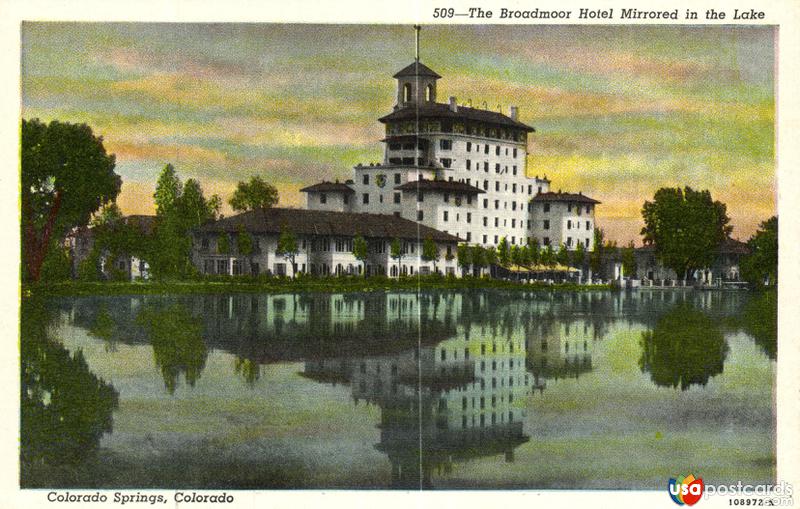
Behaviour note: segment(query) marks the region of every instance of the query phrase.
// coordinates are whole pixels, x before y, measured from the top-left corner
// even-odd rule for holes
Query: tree
[[[557,263],[563,265],[567,266],[570,262],[570,254],[565,244],[562,243],[556,255],[555,255]]]
[[[571,254],[571,265],[582,270],[584,267],[586,260],[586,251],[582,242],[578,242],[575,250]]]
[[[270,208],[278,204],[279,198],[277,189],[273,185],[268,183],[258,176],[254,176],[247,182],[239,181],[237,187],[229,202],[234,211],[241,212],[263,208]]]
[[[487,251],[484,247],[477,245],[470,247],[471,255],[472,265],[474,269],[477,269],[479,275],[483,268],[487,267],[488,263],[487,256]]]
[[[626,247],[622,249],[621,258],[624,276],[625,275],[628,277],[634,277],[636,274],[637,266],[635,256],[635,251],[634,242],[630,241]]]
[[[253,237],[249,232],[245,230],[244,226],[240,224],[237,229],[237,235],[236,239],[237,245],[237,252],[242,255],[247,256],[251,255],[253,251]]]
[[[400,261],[403,256],[402,250],[402,246],[401,242],[399,238],[394,238],[390,244],[390,257],[396,261],[397,267],[397,271],[398,277],[400,274]]]
[[[150,260],[153,273],[158,277],[168,277],[181,276],[192,273],[194,267],[191,261],[192,240],[191,235],[192,230],[203,224],[216,218],[220,199],[214,195],[210,200],[204,197],[201,186],[197,180],[189,178],[183,186],[173,166],[169,164],[163,168],[158,180],[154,197],[156,208],[156,218]]]
[[[230,244],[229,235],[224,232],[220,233],[217,239],[217,254],[230,254]]]
[[[23,276],[34,283],[39,280],[43,263],[48,252],[70,229],[87,224],[92,214],[104,204],[115,199],[121,189],[121,177],[114,172],[116,156],[106,153],[102,136],[95,136],[87,124],[72,124],[55,121],[45,124],[36,119],[28,121],[23,119],[21,130],[21,227]]]
[[[278,241],[276,252],[277,255],[282,256],[291,263],[292,269],[292,278],[294,278],[296,274],[296,257],[299,253],[299,245],[293,232],[287,229],[282,229]]]
[[[367,277],[366,268],[366,263],[368,256],[368,248],[366,240],[360,235],[357,235],[353,241],[353,248],[352,253],[356,259],[362,262],[363,270],[365,279]]]
[[[528,242],[528,246],[530,255],[529,262],[532,265],[536,265],[540,263],[541,259],[541,248],[538,239],[534,237]]]
[[[604,231],[600,228],[595,227],[594,230],[593,249],[590,256],[590,267],[593,273],[597,275],[601,275],[604,253]]]
[[[497,247],[497,260],[501,266],[508,266],[511,260],[511,254],[509,244],[506,237],[503,237]]]
[[[747,242],[751,252],[744,259],[741,264],[742,277],[755,286],[766,285],[776,285],[778,273],[778,217],[774,216],[760,224],[760,228]]]
[[[433,263],[434,273],[438,273],[437,263],[440,259],[439,249],[435,242],[429,237],[428,237],[423,240],[422,253],[421,258],[425,261],[429,261]]]
[[[515,245],[511,247],[510,254],[510,259],[511,263],[519,266],[523,265],[523,260],[524,256],[521,251],[520,246]]]
[[[556,259],[556,255],[553,249],[551,244],[548,244],[545,249],[542,253],[541,258],[541,263],[546,266],[551,267],[555,266],[557,262]]]
[[[466,274],[471,264],[473,263],[472,256],[473,251],[468,244],[464,243],[458,245],[456,254],[457,256],[457,263],[462,270],[462,276]]]
[[[642,210],[642,214],[645,224],[641,232],[645,243],[654,245],[656,255],[663,264],[672,269],[685,280],[693,270],[711,265],[718,251],[718,247],[731,232],[725,204],[713,200],[708,190],[696,191],[687,187],[683,189],[677,188],[661,188],[655,193],[653,201],[645,201]]]

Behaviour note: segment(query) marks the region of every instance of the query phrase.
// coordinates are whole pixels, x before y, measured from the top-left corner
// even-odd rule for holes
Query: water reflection
[[[106,344],[109,356],[117,355],[114,344],[152,348],[153,362],[160,372],[166,393],[175,395],[183,379],[190,395],[208,365],[223,366],[234,390],[260,399],[266,383],[275,383],[273,365],[288,366],[298,362],[306,397],[313,399],[320,384],[337,387],[351,398],[353,416],[365,405],[380,418],[371,451],[381,451],[391,466],[390,486],[407,488],[432,487],[437,477],[453,472],[457,464],[494,456],[513,463],[522,445],[531,442],[532,407],[558,387],[556,380],[585,385],[604,365],[603,342],[615,327],[636,325],[636,339],[631,339],[630,365],[643,384],[689,389],[721,373],[728,353],[724,332],[745,329],[774,360],[774,329],[762,316],[775,313],[775,301],[768,296],[748,302],[747,295],[730,292],[642,291],[633,293],[590,292],[572,293],[514,292],[414,293],[96,297],[61,299],[54,303],[67,323],[82,328]],[[222,365],[209,362],[211,355],[231,354]],[[214,383],[227,383],[213,371]]]
[[[697,384],[705,386],[711,377],[722,373],[725,359],[728,352],[728,346],[719,327],[707,315],[684,303],[677,306],[660,318],[652,331],[643,332],[640,343],[642,352],[639,363],[641,371],[650,373],[651,380],[658,385],[686,390],[691,386]]]
[[[354,404],[370,404],[380,407],[380,442],[374,447],[387,455],[391,463],[392,487],[430,487],[432,472],[450,472],[454,463],[485,456],[503,454],[507,461],[513,461],[515,448],[530,439],[523,432],[522,423],[526,414],[525,400],[532,388],[532,379],[525,369],[525,343],[520,335],[510,338],[449,339],[437,344],[387,355],[323,359],[305,362],[303,375],[320,383],[349,384]]]
[[[205,365],[208,354],[206,344],[202,337],[200,324],[195,320],[186,307],[179,303],[175,303],[162,308],[151,305],[145,306],[137,316],[137,322],[142,325],[152,345],[155,364],[161,371],[165,386],[169,393],[175,393],[181,373],[189,386],[193,387],[200,376]]]
[[[21,468],[21,482],[25,486],[28,473],[43,464],[59,464],[79,462],[96,452],[101,435],[112,430],[114,409],[118,407],[118,393],[112,385],[105,382],[91,372],[80,349],[72,354],[48,333],[56,318],[39,297],[25,297],[21,303]]]
[[[739,317],[738,322],[746,333],[753,337],[756,343],[771,360],[777,360],[777,291],[766,291],[758,294],[748,301]]]

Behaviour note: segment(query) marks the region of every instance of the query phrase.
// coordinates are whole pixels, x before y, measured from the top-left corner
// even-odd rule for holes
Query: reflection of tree
[[[754,338],[756,343],[770,359],[776,360],[777,356],[777,291],[764,291],[752,298],[746,305],[740,317],[740,322],[743,329]]]
[[[137,317],[137,321],[145,328],[153,348],[155,363],[161,370],[165,386],[170,393],[174,393],[180,374],[183,373],[185,380],[190,386],[194,386],[204,367],[208,352],[201,335],[201,326],[182,304],[176,303],[160,310],[150,306],[144,308]]]
[[[76,463],[96,450],[101,436],[112,429],[113,411],[118,405],[118,394],[114,387],[100,379],[90,371],[81,351],[71,354],[60,344],[47,336],[47,328],[50,317],[41,299],[33,297],[23,299],[21,309],[21,456],[23,466],[23,484],[25,480],[25,466],[35,462],[58,463]]]
[[[260,365],[258,362],[245,357],[236,356],[234,367],[237,374],[242,376],[245,381],[250,387],[254,386],[256,381],[260,378]]]
[[[653,382],[660,386],[687,389],[694,384],[705,385],[712,376],[722,373],[728,347],[719,328],[709,317],[685,303],[681,303],[668,313],[661,317],[652,331],[643,332],[640,343],[642,352],[639,362],[640,369],[644,372],[649,372]]]
[[[114,339],[116,325],[113,318],[109,312],[107,303],[102,303],[89,330],[90,334],[105,341],[106,343],[106,351],[116,352],[116,342]]]

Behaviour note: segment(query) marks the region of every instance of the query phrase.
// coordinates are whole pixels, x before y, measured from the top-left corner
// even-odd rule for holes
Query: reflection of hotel
[[[477,457],[501,454],[509,461],[513,461],[513,449],[528,440],[521,429],[526,413],[526,398],[534,387],[533,379],[525,369],[525,345],[521,335],[515,334],[511,337],[480,336],[476,329],[469,340],[462,336],[436,344],[395,354],[350,358],[335,358],[306,362],[304,376],[326,383],[349,383],[354,401],[377,405],[382,409],[380,443],[375,447],[387,454],[392,463],[393,485],[400,486],[430,485],[434,469],[446,472],[453,468],[454,463]],[[420,441],[423,470],[420,474]]]
[[[528,366],[534,377],[543,379],[576,378],[592,369],[592,354],[594,341],[596,336],[595,325],[584,319],[567,321],[543,320],[535,325],[529,332],[527,340],[527,358]]]

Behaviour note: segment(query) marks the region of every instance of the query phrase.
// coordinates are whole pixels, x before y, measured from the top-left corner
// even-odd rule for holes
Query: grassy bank
[[[438,276],[420,276],[395,279],[383,277],[301,277],[294,279],[277,277],[265,278],[240,277],[214,278],[180,281],[106,282],[82,282],[74,281],[26,286],[22,291],[51,295],[117,295],[140,294],[197,294],[220,293],[298,293],[302,292],[331,293],[434,290],[460,290],[483,289],[567,291],[609,290],[609,285],[546,284],[542,283],[525,284],[516,282],[474,277],[457,278]]]

